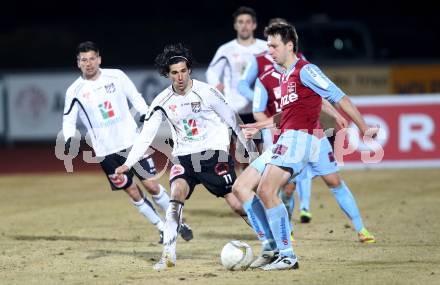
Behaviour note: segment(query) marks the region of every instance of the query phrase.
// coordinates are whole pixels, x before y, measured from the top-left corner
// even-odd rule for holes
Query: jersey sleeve
[[[121,71],[121,76],[123,91],[126,96],[132,104],[135,109],[141,114],[146,114],[148,111],[148,106],[143,98],[132,81],[130,79],[125,73]]]
[[[130,168],[135,164],[142,158],[154,139],[161,124],[163,119],[163,115],[162,111],[153,109],[151,113],[147,115],[150,116],[145,119],[141,133],[137,137],[131,150],[124,164]]]
[[[211,106],[214,111],[218,114],[220,118],[224,120],[227,125],[229,125],[236,134],[240,141],[245,147],[247,151],[251,154],[258,153],[254,144],[253,140],[246,140],[242,131],[239,125],[243,123],[241,119],[238,114],[234,112],[234,110],[230,107],[222,94],[212,87],[210,92],[214,93],[213,96],[207,96],[209,105]]]
[[[304,65],[300,72],[300,80],[305,86],[310,88],[322,97],[333,103],[339,102],[345,94],[345,93],[330,80],[316,65],[310,64],[306,64],[308,65]]]
[[[255,83],[254,91],[253,110],[254,113],[261,112],[265,111],[267,107],[268,97],[268,93],[265,87],[259,79],[257,77],[257,79]]]
[[[258,64],[255,56],[253,56],[249,63],[248,63],[244,72],[238,84],[237,88],[241,95],[245,96],[245,97],[251,101],[254,100],[254,93],[252,89],[252,86],[257,78],[258,72]]]
[[[77,100],[69,90],[66,93],[64,109],[63,118],[62,130],[63,130],[64,139],[66,142],[69,138],[74,137],[76,130],[76,123],[78,115],[79,109],[79,103],[78,98]]]
[[[220,47],[217,51],[214,57],[210,63],[207,69],[206,74],[206,79],[208,83],[209,84],[215,86],[219,83],[227,63],[227,59],[225,55],[224,56],[223,48]]]

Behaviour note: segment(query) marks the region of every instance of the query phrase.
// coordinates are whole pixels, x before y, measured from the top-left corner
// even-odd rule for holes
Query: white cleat
[[[277,270],[283,270],[298,269],[299,267],[298,261],[296,255],[292,256],[294,257],[284,256],[279,256],[276,260],[269,264],[268,264],[261,268],[266,271]]]
[[[274,250],[270,251],[262,251],[261,255],[256,258],[250,265],[249,268],[253,269],[258,268],[260,268],[266,265],[271,263],[277,259],[279,255],[279,252]]]
[[[157,271],[162,271],[175,266],[176,260],[175,262],[175,257],[174,260],[169,252],[164,252],[161,258],[157,263],[153,265],[153,269]]]

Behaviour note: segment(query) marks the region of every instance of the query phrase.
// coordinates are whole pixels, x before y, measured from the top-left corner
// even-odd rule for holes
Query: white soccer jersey
[[[137,125],[129,110],[128,98],[138,112],[145,115],[148,111],[148,107],[141,95],[137,90],[135,86],[125,73],[117,69],[100,69],[101,74],[97,80],[86,80],[80,76],[67,90],[65,100],[65,106],[63,120],[63,132],[65,140],[75,135],[76,127],[76,122],[78,114],[86,128],[91,138],[93,148],[97,156],[105,156],[122,150],[131,147],[137,134]]]
[[[244,46],[238,43],[239,42],[235,39],[219,47],[206,72],[206,76],[208,84],[215,86],[220,82],[224,83],[224,88],[223,92],[235,111],[243,114],[252,113],[252,105],[250,101],[239,93],[237,86],[248,63],[255,55],[267,50],[267,42],[256,38],[255,43],[249,46]]]
[[[156,97],[152,103],[141,133],[136,140],[134,145],[124,164],[131,167],[141,158],[152,142],[163,120],[167,120],[170,126],[174,143],[172,156],[180,156],[210,150],[222,150],[227,151],[230,141],[228,128],[225,123],[231,127],[238,136],[240,140],[250,152],[256,153],[255,145],[252,140],[246,141],[239,126],[240,119],[226,102],[223,95],[213,87],[205,83],[192,79],[193,84],[191,89],[186,95],[180,95],[174,92],[171,86],[164,90]]]

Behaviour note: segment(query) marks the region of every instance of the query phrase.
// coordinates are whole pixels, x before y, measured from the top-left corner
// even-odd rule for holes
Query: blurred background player
[[[245,123],[254,122],[251,105],[251,100],[240,94],[237,88],[238,83],[248,63],[255,55],[267,50],[267,46],[266,41],[254,38],[254,32],[257,26],[256,12],[252,8],[246,7],[239,7],[233,14],[234,28],[236,32],[236,38],[226,43],[219,47],[210,63],[206,72],[207,83],[214,86],[225,95],[226,99],[230,102],[231,106],[240,116]]]
[[[144,156],[132,171],[119,178],[114,175],[114,169],[122,164],[127,154],[127,149],[131,147],[137,135],[137,124],[130,113],[127,98],[140,114],[148,113],[148,107],[141,95],[137,90],[135,86],[125,73],[117,69],[100,69],[101,59],[98,47],[95,43],[88,41],[79,44],[77,51],[77,64],[82,74],[67,90],[66,94],[63,121],[63,132],[66,143],[66,152],[69,153],[71,140],[76,131],[76,123],[78,115],[86,127],[91,139],[93,148],[98,160],[110,183],[112,191],[123,189],[131,199],[133,204],[150,222],[156,226],[160,233],[160,243],[162,239],[164,223],[143,192],[133,180],[134,174],[140,179],[143,186],[152,196],[155,203],[166,212],[169,204],[169,197],[164,187],[153,180],[148,180],[156,174],[155,166],[151,157]],[[186,224],[181,233],[185,240],[192,240],[192,231]]]
[[[141,132],[123,165],[114,170],[120,178],[140,159],[155,137],[163,120],[167,120],[171,128],[174,144],[172,153],[173,159],[173,165],[170,172],[171,198],[166,214],[164,236],[164,246],[161,260],[152,267],[159,271],[175,266],[176,260],[176,237],[181,221],[181,217],[185,200],[189,199],[196,185],[203,184],[209,192],[218,197],[223,197],[235,213],[241,216],[245,216],[241,203],[231,191],[232,186],[236,178],[234,162],[227,151],[229,144],[229,134],[227,125],[235,131],[239,139],[244,145],[249,154],[257,155],[255,144],[250,140],[246,140],[239,126],[240,118],[228,104],[221,93],[213,87],[207,84],[191,78],[192,56],[190,50],[181,44],[173,44],[165,47],[162,53],[156,57],[156,64],[161,75],[170,79],[171,85],[160,93],[153,101]]]
[[[237,112],[245,123],[250,123],[255,121],[252,113],[251,99],[247,98],[240,93],[237,88],[240,79],[248,63],[255,55],[267,50],[267,46],[266,41],[254,37],[254,33],[257,26],[257,20],[256,13],[253,8],[242,6],[237,9],[233,14],[233,26],[236,33],[236,38],[224,44],[219,47],[210,63],[206,72],[207,83],[214,86],[225,95],[226,99],[229,103],[235,112]],[[235,153],[236,144],[236,138],[233,136],[230,153],[234,155],[239,169],[243,167],[247,164],[242,164]],[[241,153],[243,150],[236,150]]]
[[[256,121],[263,121],[273,116],[281,111],[280,102],[281,97],[280,82],[279,82],[283,68],[275,63],[267,51],[265,51],[253,57],[248,64],[242,77],[238,84],[238,89],[241,94],[253,102],[253,116]],[[294,198],[294,191],[296,190],[298,194],[300,202],[300,221],[308,224],[311,220],[310,203],[312,179],[310,169],[304,169],[304,176],[310,179],[301,179],[296,182],[296,185],[291,183],[287,184],[284,188],[279,191],[279,195],[286,207],[290,218],[292,218],[295,203]],[[264,129],[261,131],[263,144],[262,149],[263,151],[272,146],[274,134],[270,129]],[[275,23],[289,23],[284,18],[273,18],[269,21],[268,26]],[[298,52],[297,56],[305,59],[302,53]]]

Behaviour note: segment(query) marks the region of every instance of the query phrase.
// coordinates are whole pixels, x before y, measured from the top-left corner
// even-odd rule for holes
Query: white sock
[[[162,221],[160,216],[158,214],[153,208],[151,204],[146,203],[144,199],[139,200],[141,201],[133,201],[132,199],[133,204],[137,207],[140,213],[144,216],[154,225],[160,230],[163,231],[164,225]]]
[[[177,238],[178,232],[178,228],[181,222],[181,215],[183,207],[183,203],[175,200],[170,200],[170,207],[167,209],[166,214],[165,224],[164,231],[164,251],[169,252],[175,259],[176,245]]]
[[[160,184],[159,185],[160,190],[159,193],[156,195],[152,195],[152,197],[155,203],[161,208],[165,211],[168,209],[170,199],[167,193],[165,188]]]

